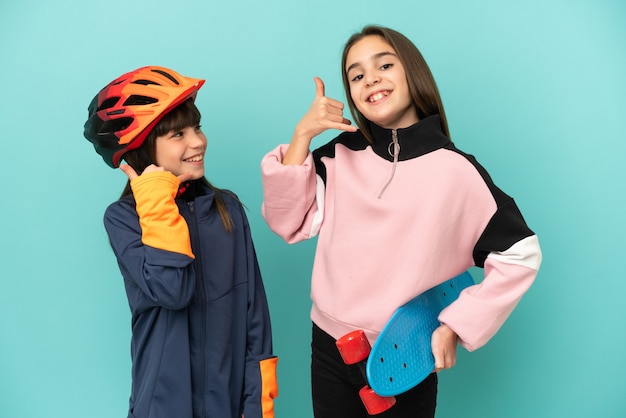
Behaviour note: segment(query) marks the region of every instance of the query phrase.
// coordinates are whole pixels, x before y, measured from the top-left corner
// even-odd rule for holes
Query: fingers
[[[357,127],[352,125],[351,121],[343,116],[341,109],[337,112],[337,108],[329,105],[326,109],[326,113],[324,118],[327,122],[327,129],[336,129],[344,131],[355,132],[357,131]]]
[[[433,354],[435,361],[434,371],[437,372],[450,367],[450,366],[447,367],[446,357],[446,353],[445,351],[440,349],[435,349],[433,346]]]
[[[325,86],[322,80],[318,77],[314,77],[314,81],[316,85],[316,89],[315,100],[322,99],[322,102],[327,106],[329,113],[340,115],[342,115],[343,110],[344,106],[342,102],[336,100],[325,96]]]
[[[354,132],[358,129],[352,125],[351,121],[343,116],[344,104],[337,100],[325,96],[325,86],[320,77],[314,77],[314,81],[316,85],[316,95],[310,111],[317,113],[315,117],[319,126],[325,129],[335,129]]]
[[[445,359],[444,355],[442,351],[437,349],[433,346],[433,355],[435,363],[435,372],[437,372],[445,368]]]
[[[435,364],[434,371],[437,372],[454,367],[455,362],[444,353],[440,353],[439,355],[435,357]]]
[[[145,168],[145,170],[139,175],[130,165],[126,164],[121,164],[119,168],[124,172],[131,181],[138,177],[140,175],[158,171],[164,171],[164,168],[152,164]]]
[[[432,340],[431,344],[432,348],[432,353],[435,360],[435,372],[438,372],[442,370],[452,368],[456,363],[456,355],[458,336],[446,325],[442,325],[436,329],[432,336]]]
[[[315,97],[308,111],[298,123],[296,127],[292,141],[296,141],[305,144],[304,148],[308,148],[312,139],[323,132],[329,129],[334,129],[353,132],[357,130],[348,119],[343,116],[343,111],[344,107],[343,103],[334,99],[325,96],[325,87],[323,81],[318,77],[314,77],[314,81],[316,86],[316,92]]]
[[[344,107],[343,103],[333,99],[327,97],[323,97],[320,101],[321,106],[319,107],[326,111],[331,115],[340,116],[339,120],[348,120],[343,118],[343,111]]]

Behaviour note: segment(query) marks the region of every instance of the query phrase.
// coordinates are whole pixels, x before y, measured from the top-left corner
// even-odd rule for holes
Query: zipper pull
[[[388,148],[388,154],[394,158],[394,163],[397,162],[397,159],[399,155],[400,149],[399,143],[398,141],[397,130],[393,128],[392,133],[392,142],[389,143]],[[392,148],[393,146],[393,150],[392,152]]]
[[[400,149],[399,143],[398,141],[397,130],[393,128],[392,133],[392,142],[390,142],[388,148],[388,152],[393,158],[393,164],[390,176],[388,180],[378,195],[378,199],[380,199],[387,188],[391,182],[394,176],[398,160]],[[393,151],[391,150],[393,146]]]

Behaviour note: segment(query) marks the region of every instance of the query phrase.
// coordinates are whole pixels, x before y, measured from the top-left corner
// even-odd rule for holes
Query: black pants
[[[311,375],[313,406],[315,418],[370,418],[361,400],[358,392],[366,383],[363,373],[357,365],[348,366],[343,361],[335,344],[335,340],[313,323]],[[385,418],[433,418],[435,413],[438,381],[436,373],[432,373],[420,384],[406,393],[396,396],[396,404],[388,410],[372,417]]]

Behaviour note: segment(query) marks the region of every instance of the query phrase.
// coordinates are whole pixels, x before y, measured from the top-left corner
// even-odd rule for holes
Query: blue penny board
[[[432,354],[431,343],[432,334],[436,328],[440,326],[438,319],[439,313],[456,299],[464,288],[474,284],[472,277],[467,271],[421,294],[396,310],[377,339],[368,358],[366,366],[366,372],[369,385],[380,396],[394,396],[407,391],[423,381],[434,369],[434,358]]]

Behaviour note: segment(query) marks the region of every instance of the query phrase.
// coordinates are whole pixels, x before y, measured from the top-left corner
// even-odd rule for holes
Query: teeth
[[[203,156],[197,156],[187,159],[186,159],[183,161],[190,162],[199,162],[203,160]]]
[[[368,101],[373,103],[382,99],[388,95],[388,92],[379,92],[369,97]]]

